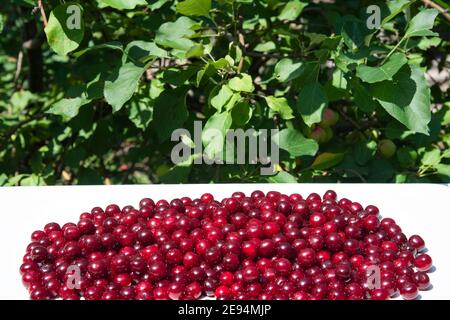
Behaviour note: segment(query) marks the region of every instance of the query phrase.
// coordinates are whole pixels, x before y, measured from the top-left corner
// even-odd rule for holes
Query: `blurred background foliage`
[[[204,0],[105,0],[74,2],[20,0],[2,0],[0,8],[0,185],[124,184],[129,183],[290,182],[450,182],[450,105],[448,97],[449,68],[448,5],[443,1],[396,1]],[[258,165],[195,165],[190,161],[177,165],[171,163],[170,154],[175,143],[170,141],[171,131],[182,126],[192,131],[194,120],[201,120],[206,126],[224,130],[229,128],[280,129],[281,161],[275,176],[261,177]],[[380,28],[367,29],[366,21],[372,16],[366,9],[375,3],[380,9]],[[63,25],[77,10],[81,13],[80,27],[73,30]],[[202,144],[214,153],[220,152],[224,142],[204,139]]]

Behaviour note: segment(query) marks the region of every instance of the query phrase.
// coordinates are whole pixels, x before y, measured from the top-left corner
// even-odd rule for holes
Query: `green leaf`
[[[14,110],[14,112],[21,112],[35,99],[35,95],[29,91],[25,90],[22,90],[14,92],[9,101]]]
[[[188,178],[191,171],[193,162],[198,155],[191,155],[188,159],[180,163],[178,163],[160,177],[161,181],[161,182],[175,184],[184,183],[188,181]]]
[[[407,57],[402,53],[394,53],[382,66],[376,67],[372,67],[364,65],[359,65],[356,69],[356,74],[359,78],[365,82],[370,83],[380,82],[386,80],[392,80],[392,78],[401,68],[401,67],[407,63]]]
[[[202,142],[205,148],[204,152],[210,160],[218,158],[221,159],[223,158],[222,152],[223,154],[224,143],[227,131],[231,127],[232,121],[231,115],[229,111],[227,111],[220,113],[216,113],[208,119],[203,129],[202,136]]]
[[[3,31],[5,22],[6,19],[4,15],[2,14],[0,14],[0,35]]]
[[[86,98],[85,95],[81,97],[69,98],[65,98],[53,104],[51,108],[46,112],[48,113],[62,116],[65,121],[69,120],[77,115],[79,112],[80,107],[89,103],[91,100]]]
[[[191,47],[190,47],[184,55],[185,60],[186,59],[196,57],[200,57],[204,55],[205,53],[205,48],[203,45],[199,44],[195,44]]]
[[[218,70],[226,68],[230,66],[228,60],[225,58],[220,58],[220,59],[213,61],[209,61],[208,64],[210,64],[216,69],[214,70]]]
[[[104,80],[102,74],[98,74],[93,80],[88,83],[87,84],[84,92],[83,93],[86,98],[90,100],[101,99],[105,96],[103,95],[104,87]]]
[[[181,69],[177,68],[173,67],[175,68],[170,68],[163,71],[161,80],[165,83],[170,84],[176,86],[188,85],[189,81],[192,77],[197,71],[199,69],[193,68]]]
[[[396,153],[397,159],[399,162],[401,166],[405,168],[414,166],[417,158],[417,152],[413,149],[409,147],[402,147],[398,149]]]
[[[297,89],[298,90],[303,87],[310,83],[313,83],[318,81],[319,74],[320,70],[320,64],[316,62],[305,62],[302,67],[299,75],[293,82],[293,87]]]
[[[299,131],[293,128],[287,128],[278,132],[272,139],[278,144],[280,148],[288,152],[292,157],[305,156],[313,156],[317,153],[318,149],[318,145],[316,141],[312,139],[308,139],[303,136]]]
[[[308,4],[309,3],[302,2],[298,0],[292,0],[294,1],[290,1],[286,4],[281,12],[278,17],[279,20],[283,20],[292,21],[297,19],[303,10]]]
[[[216,74],[217,71],[229,67],[229,65],[228,61],[224,58],[221,58],[215,61],[208,61],[203,67],[199,72],[198,70],[196,82],[197,87],[199,87],[201,82],[205,75],[210,77]]]
[[[142,130],[145,130],[153,119],[153,105],[154,101],[146,97],[138,97],[130,101],[130,109],[129,107],[130,112],[129,119],[134,123],[136,127]]]
[[[313,45],[322,43],[324,40],[328,39],[328,36],[324,34],[317,33],[311,32],[305,32],[304,34],[306,37],[310,39],[310,41],[309,45],[311,46]]]
[[[395,174],[395,170],[392,165],[391,162],[385,159],[373,159],[369,164],[369,169],[368,182],[375,182],[380,183],[389,181],[394,175]]]
[[[399,139],[404,140],[414,135],[414,132],[409,130],[402,124],[393,118],[390,122],[386,125],[384,134],[386,135],[386,138],[391,139]]]
[[[408,0],[392,0],[387,2],[387,6],[389,10],[389,14],[385,17],[383,19],[381,23],[382,26],[393,19],[396,16],[405,9],[411,5],[414,1]]]
[[[86,151],[84,148],[80,147],[75,147],[68,149],[64,154],[64,164],[70,167],[75,168],[79,166],[81,162],[85,159],[86,155]]]
[[[22,5],[27,6],[33,8],[34,6],[35,8],[36,2],[35,0],[16,0],[15,2],[20,5]]]
[[[426,166],[430,166],[433,167],[440,163],[441,158],[441,154],[439,149],[434,149],[430,151],[429,151],[424,154],[422,158],[421,163]]]
[[[365,23],[361,20],[353,16],[346,15],[341,18],[341,28],[340,33],[345,43],[350,50],[355,51],[363,45],[364,41],[364,37],[368,34],[368,30]]]
[[[446,110],[442,121],[442,125],[444,125],[445,126],[450,124],[450,102],[448,102],[444,105],[446,106],[444,107],[448,109]]]
[[[267,42],[258,44],[257,44],[253,50],[256,52],[268,52],[272,51],[276,49],[276,46],[274,42],[272,41]]]
[[[138,41],[133,41],[128,44],[124,51],[125,54],[123,59],[127,58],[136,62],[144,63],[150,58],[158,57],[159,58],[168,58],[169,56],[167,51],[160,48],[153,42],[149,42],[137,40]]]
[[[229,80],[229,87],[233,90],[239,92],[249,92],[249,93],[253,92],[255,88],[254,87],[252,79],[250,75],[246,74],[242,74]]]
[[[70,52],[78,48],[84,37],[84,33],[85,29],[83,15],[83,10],[82,6],[73,2],[60,5],[51,11],[48,23],[44,30],[46,34],[49,45],[57,54],[64,56]]]
[[[121,10],[124,9],[134,9],[136,6],[141,5],[147,5],[147,4],[146,0],[97,0],[101,5],[105,6],[109,6],[113,8]]]
[[[333,85],[332,81],[327,81],[323,87],[325,93],[327,97],[329,103],[342,100],[346,100],[350,98],[349,92],[345,89],[339,88]],[[347,81],[342,81],[345,82]]]
[[[216,95],[212,98],[210,102],[212,106],[220,112],[222,109],[231,98],[233,96],[233,92],[227,84],[223,85],[222,86]]]
[[[162,176],[160,178],[161,182],[165,184],[175,184],[186,183],[188,180],[192,167],[192,165],[177,165],[173,167],[170,170]]]
[[[273,176],[271,176],[267,178],[268,182],[275,183],[296,183],[298,182],[296,178],[287,172],[283,171],[282,171],[277,174]]]
[[[430,90],[427,85],[423,72],[418,67],[406,65],[394,76],[393,81],[383,81],[372,85],[372,92],[374,97],[390,115],[399,121],[412,131],[429,135],[429,131],[428,124],[431,119],[430,104]]]
[[[336,50],[341,46],[343,38],[343,36],[339,35],[333,35],[326,37],[322,42],[321,48],[323,48],[319,51],[323,51],[323,49],[334,50]],[[360,54],[365,52],[364,47],[362,48],[360,48]],[[357,51],[355,54],[359,54],[358,53]]]
[[[342,162],[344,158],[344,154],[342,153],[334,153],[324,152],[316,157],[314,161],[311,166],[312,169],[319,170],[326,170],[336,166],[341,162]]]
[[[240,93],[234,93],[231,98],[226,104],[224,109],[228,111],[233,109],[237,103],[241,100],[241,96]]]
[[[446,164],[439,164],[435,166],[435,168],[437,171],[437,173],[448,178],[446,180],[447,182],[449,177],[450,179],[450,165]]]
[[[179,2],[176,7],[176,9],[180,14],[188,16],[209,16],[209,12],[211,9],[211,0],[184,0],[186,1]]]
[[[6,185],[8,180],[8,176],[6,174],[2,173],[1,175],[0,173],[0,186],[2,186]]]
[[[347,88],[347,79],[346,79],[343,71],[339,69],[335,69],[332,75],[332,79],[331,83],[333,87],[344,90],[348,89]]]
[[[20,181],[20,185],[23,186],[42,186],[46,185],[45,181],[44,180],[41,176],[35,174],[31,174]]]
[[[272,96],[266,96],[265,99],[270,109],[274,112],[280,115],[282,119],[287,120],[292,119],[294,118],[292,109],[291,109],[286,98],[279,98]]]
[[[4,184],[7,186],[15,186],[19,184],[22,179],[29,175],[22,174],[18,174],[8,179],[8,181]]]
[[[375,108],[375,101],[374,101],[371,93],[366,87],[358,78],[353,78],[351,82],[350,82],[352,90],[354,101],[358,108],[367,113],[368,113],[372,112]]]
[[[408,175],[404,174],[396,174],[395,179],[395,183],[406,183],[408,178]]]
[[[141,77],[145,70],[143,66],[136,65],[132,62],[128,62],[117,67],[107,81],[105,81],[104,91],[104,95],[106,100],[112,107],[114,113],[121,109],[126,102],[132,97],[136,90]]]
[[[161,182],[165,184],[175,184],[186,183],[188,180],[192,167],[193,166],[179,166],[177,165],[172,168],[166,173],[162,176],[160,178]]]
[[[294,63],[292,59],[284,58],[277,63],[274,70],[274,78],[281,82],[287,82],[292,80],[298,77],[302,74],[303,70],[302,65],[303,67],[303,62],[298,62]]]
[[[442,41],[443,40],[438,37],[433,37],[429,38],[422,38],[418,44],[417,43],[417,47],[424,51],[429,49],[431,47],[436,47],[440,45]]]
[[[377,149],[377,143],[374,141],[362,141],[358,143],[357,143],[354,148],[354,156],[356,163],[362,166],[364,165],[371,159],[375,156]]]
[[[99,185],[103,184],[104,181],[98,170],[90,169],[92,168],[81,168],[78,173],[77,176],[77,180],[78,180],[77,184],[82,185]]]
[[[297,108],[299,113],[302,117],[305,123],[309,126],[315,123],[318,123],[322,121],[322,116],[328,102],[326,95],[321,85],[317,82],[313,82],[306,84],[301,90],[298,97]]]
[[[152,11],[160,9],[163,5],[170,1],[171,0],[156,0],[156,2],[153,2],[150,6],[150,8]],[[148,3],[148,0],[147,1]]]
[[[435,9],[425,9],[420,12],[415,16],[411,20],[409,24],[405,34],[405,38],[419,36],[438,36],[437,33],[430,31],[433,27],[435,19],[439,12]]]
[[[188,117],[188,112],[185,100],[187,89],[185,88],[178,88],[164,91],[157,97],[154,103],[153,124],[160,142],[167,140],[175,129],[181,128]]]
[[[196,34],[194,30],[198,27],[198,23],[187,17],[183,17],[178,18],[175,22],[169,22],[162,24],[156,32],[155,41],[159,45],[180,50],[188,51],[195,44],[190,38]]]
[[[354,53],[345,51],[341,52],[337,55],[334,58],[336,66],[344,72],[347,73],[351,70],[353,70],[355,66],[356,66],[363,63],[370,53],[369,49],[364,47],[361,50]]]
[[[253,109],[250,106],[247,102],[240,102],[233,107],[231,111],[231,114],[233,126],[238,127],[242,127],[249,122],[252,116]]]
[[[117,66],[105,82],[104,91],[105,100],[113,107],[113,112],[116,112],[121,109],[126,102],[133,96],[138,86],[140,79],[147,67],[146,63],[147,63],[156,57],[167,57],[167,52],[158,47],[154,42],[134,41],[128,44],[124,51],[122,62],[122,64]]]
[[[445,149],[447,150],[444,150],[441,156],[443,158],[450,158],[450,149]]]
[[[95,50],[108,49],[123,51],[123,47],[121,43],[117,41],[113,41],[109,42],[93,46],[73,53],[73,56],[78,57],[79,57],[87,53]]]

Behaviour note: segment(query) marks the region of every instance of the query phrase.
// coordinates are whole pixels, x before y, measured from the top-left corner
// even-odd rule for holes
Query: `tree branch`
[[[44,7],[42,3],[42,0],[37,0],[37,4],[41,14],[44,26],[45,27],[47,26],[48,22],[46,14]]]
[[[30,92],[42,92],[44,89],[44,78],[43,55],[41,46],[42,40],[39,34],[37,29],[35,20],[33,19],[26,22],[24,28],[24,38],[23,49],[25,49],[27,54],[28,66],[28,84]]]
[[[17,88],[19,78],[22,70],[23,62],[23,50],[20,50],[17,59],[16,66],[16,70],[14,80],[14,87]]]
[[[358,122],[354,120],[349,116],[342,110],[338,108],[336,108],[337,112],[346,120],[350,123],[359,131],[367,138],[369,138],[368,137],[364,130]]]
[[[447,9],[445,9],[438,4],[430,0],[422,0],[423,3],[427,6],[428,6],[432,7],[436,9],[449,21],[450,21],[450,14]]]
[[[241,73],[242,70],[244,65],[245,55],[244,57],[245,47],[245,40],[243,34],[239,32],[238,35],[239,46],[242,48],[243,54],[241,57],[237,71],[238,74]]]
[[[5,142],[6,141],[11,138],[12,135],[14,134],[23,127],[33,121],[38,120],[46,116],[44,112],[40,112],[36,114],[31,116],[30,116],[26,119],[22,121],[8,130],[5,134],[0,134],[0,142],[2,142],[2,138]],[[0,147],[4,148],[4,146],[0,144]]]

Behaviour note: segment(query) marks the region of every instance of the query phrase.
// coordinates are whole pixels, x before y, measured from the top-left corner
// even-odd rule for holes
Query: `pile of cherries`
[[[425,243],[419,235],[413,235],[408,239],[392,218],[379,218],[379,209],[372,205],[366,207],[345,198],[338,200],[335,192],[330,190],[322,197],[314,192],[305,198],[298,194],[286,195],[273,191],[266,193],[254,191],[249,198],[243,192],[236,192],[230,197],[217,202],[211,194],[204,194],[198,199],[193,200],[187,197],[170,201],[163,200],[141,199],[138,210],[131,206],[120,207],[112,203],[104,209],[96,207],[80,216],[78,223],[66,223],[62,227],[56,223],[49,223],[41,230],[33,232],[20,269],[22,280],[32,299],[137,299],[141,300],[164,299],[198,299],[206,296],[221,299],[316,299],[388,299],[399,294],[405,299],[416,299],[419,290],[426,290],[431,285],[427,271],[433,266],[430,256],[424,253]]]

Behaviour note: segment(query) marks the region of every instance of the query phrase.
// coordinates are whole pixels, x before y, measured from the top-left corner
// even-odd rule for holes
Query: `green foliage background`
[[[46,28],[33,0],[7,0],[0,3],[0,185],[92,184],[212,182],[450,182],[450,104],[448,100],[449,41],[444,35],[450,24],[436,9],[426,8],[421,1],[396,0],[392,1],[208,0],[105,0],[74,2],[42,1],[49,22]],[[169,141],[172,130],[182,127],[192,130],[194,120],[202,120],[204,125],[222,130],[229,128],[280,129],[281,162],[276,176],[261,177],[257,165],[194,165],[189,161],[177,166],[171,163],[170,154],[175,142]],[[381,8],[381,27],[374,30],[366,29],[367,7],[374,4]],[[203,139],[204,146],[213,153],[221,151],[224,141]],[[381,145],[389,145],[392,140],[396,147],[393,157],[382,156]],[[66,21],[78,11],[82,18],[75,29],[67,27]],[[443,1],[435,0],[438,7],[449,9]]]

